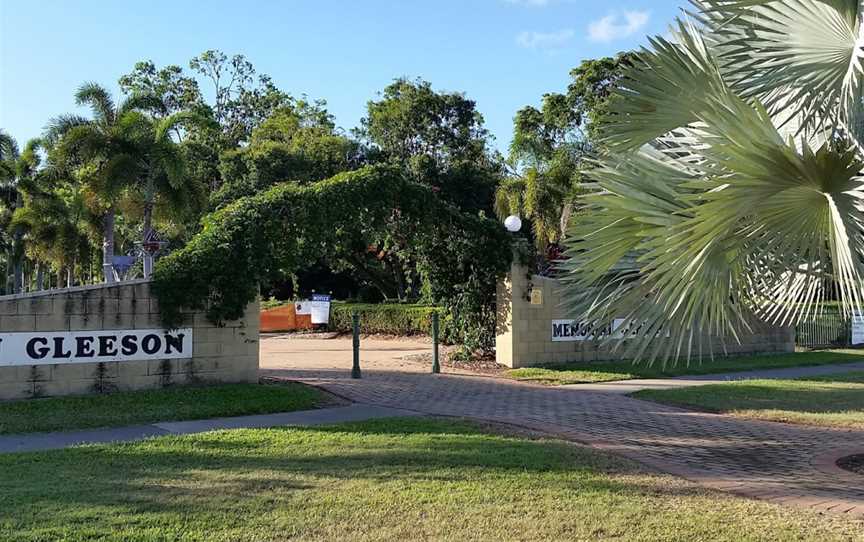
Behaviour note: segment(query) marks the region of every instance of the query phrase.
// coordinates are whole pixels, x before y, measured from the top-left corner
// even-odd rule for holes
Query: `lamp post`
[[[519,216],[515,215],[509,215],[504,221],[504,225],[508,232],[514,233],[519,232],[522,226],[522,222]]]
[[[433,358],[432,373],[436,374],[440,373],[439,352],[438,344],[439,326],[439,316],[437,310],[431,314],[431,328],[433,352]]]

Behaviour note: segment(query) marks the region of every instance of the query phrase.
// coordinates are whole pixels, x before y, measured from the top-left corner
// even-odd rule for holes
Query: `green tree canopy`
[[[367,113],[356,133],[370,145],[370,160],[384,160],[401,168],[416,181],[432,187],[446,200],[468,211],[490,210],[493,192],[502,173],[500,160],[490,147],[491,137],[485,127],[483,118],[476,108],[476,103],[459,93],[436,92],[428,81],[399,79],[384,89],[379,99],[368,102]]]

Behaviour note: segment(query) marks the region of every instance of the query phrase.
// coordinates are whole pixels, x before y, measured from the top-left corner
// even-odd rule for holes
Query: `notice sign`
[[[858,314],[854,314],[851,321],[851,345],[859,345],[864,344],[864,315]]]
[[[41,365],[54,364],[192,358],[192,328],[183,328],[174,330],[154,329],[53,332],[0,333],[0,366],[23,365]]]
[[[328,324],[330,311],[331,298],[329,295],[313,294],[312,300],[305,302],[311,314],[311,324]]]

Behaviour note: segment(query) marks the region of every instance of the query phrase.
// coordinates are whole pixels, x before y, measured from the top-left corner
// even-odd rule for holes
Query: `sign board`
[[[0,366],[66,364],[123,361],[175,359],[192,358],[192,328],[183,328],[169,331],[161,329],[113,330],[62,332],[38,332],[0,333]]]
[[[542,289],[538,288],[532,288],[530,292],[530,305],[543,305],[543,293]]]
[[[295,314],[300,315],[311,315],[311,324],[325,324],[329,323],[331,296],[320,294],[313,294],[311,300],[306,300],[295,302]]]
[[[552,336],[551,340],[554,342],[566,342],[592,340],[609,338],[616,339],[625,339],[629,337],[637,337],[640,333],[641,324],[635,326],[631,323],[627,323],[625,319],[621,318],[617,318],[612,321],[611,326],[599,333],[593,333],[589,326],[575,320],[552,320]],[[667,337],[671,336],[668,330],[664,335]]]
[[[851,345],[859,345],[864,344],[864,315],[860,314],[854,314],[851,321]]]
[[[325,324],[329,323],[329,319],[331,299],[329,295],[313,294],[312,300],[306,303],[310,306],[311,318],[312,324]]]
[[[592,339],[592,332],[591,328],[583,323],[572,320],[552,320],[552,342],[559,342],[583,341]],[[615,319],[612,325],[612,329],[600,334],[601,337],[610,333],[615,333],[624,321],[623,319]]]

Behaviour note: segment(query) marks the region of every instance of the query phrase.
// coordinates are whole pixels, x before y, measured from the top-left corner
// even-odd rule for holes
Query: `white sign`
[[[864,315],[858,314],[854,314],[851,323],[851,345],[857,345],[864,344]]]
[[[625,320],[621,319],[614,319],[611,330],[608,329],[594,338],[591,328],[585,324],[574,320],[552,320],[552,342],[559,342],[583,341],[604,336],[614,332],[616,336],[620,333],[615,333]]]
[[[600,339],[604,339],[611,336],[614,339],[625,339],[629,337],[638,337],[641,331],[641,325],[635,326],[631,323],[625,326],[626,319],[621,318],[615,318],[610,326],[598,333],[594,332],[589,326],[584,323],[573,320],[552,320],[552,341],[557,342],[580,341]],[[667,337],[671,336],[668,330],[665,335]]]
[[[304,300],[295,302],[295,314],[300,315],[311,315],[311,324],[325,324],[329,323],[330,305],[330,295],[325,295],[313,294],[312,300]]]
[[[164,359],[192,358],[192,328],[183,328],[170,331],[161,329],[116,330],[61,332],[40,332],[0,333],[0,366],[61,364]]]

